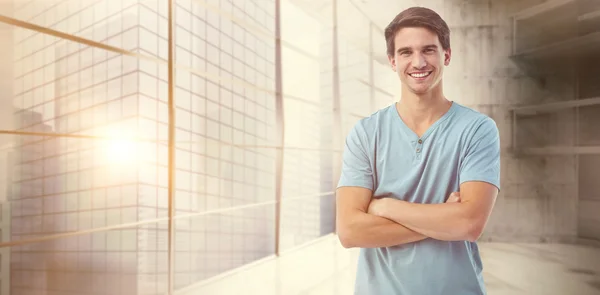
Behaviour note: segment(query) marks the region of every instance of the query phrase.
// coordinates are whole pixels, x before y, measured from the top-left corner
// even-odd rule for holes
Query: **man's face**
[[[435,33],[426,28],[403,28],[397,32],[394,39],[395,47],[394,56],[388,57],[393,69],[398,75],[404,87],[416,94],[425,94],[438,85],[442,78],[443,74],[443,67],[449,65],[451,52],[448,50],[443,50],[438,37]]]

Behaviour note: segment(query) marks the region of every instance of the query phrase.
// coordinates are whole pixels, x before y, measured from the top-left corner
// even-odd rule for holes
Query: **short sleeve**
[[[351,130],[346,138],[342,159],[342,166],[340,178],[338,183],[338,187],[351,186],[355,186],[367,188],[373,190],[373,172],[371,168],[370,161],[367,151],[366,133],[359,121]]]
[[[487,182],[494,185],[500,190],[500,142],[498,129],[494,121],[487,116],[476,130],[467,148],[462,162],[460,167],[459,180],[460,184],[470,181],[480,181]]]

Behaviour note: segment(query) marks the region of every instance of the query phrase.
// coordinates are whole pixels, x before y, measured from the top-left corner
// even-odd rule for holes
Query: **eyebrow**
[[[437,49],[438,46],[434,44],[429,44],[431,45],[426,45],[422,48],[425,49]],[[409,47],[404,47],[400,48],[396,51],[399,53],[406,50],[411,50],[411,48]]]

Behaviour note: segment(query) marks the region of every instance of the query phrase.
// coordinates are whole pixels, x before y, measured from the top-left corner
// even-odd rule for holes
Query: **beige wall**
[[[13,155],[14,137],[6,134],[0,134],[0,241],[4,242],[10,241],[11,233],[11,207],[9,202],[12,189],[12,181],[11,176],[13,168],[11,156]],[[13,129],[12,114],[14,110],[12,103],[13,51],[13,46],[0,46],[0,129],[5,130],[9,130]],[[11,278],[10,274],[11,252],[10,248],[0,248],[0,295],[10,295],[10,282]],[[13,32],[12,26],[4,24],[0,24],[0,44],[12,44]],[[12,10],[12,3],[3,0],[0,4],[0,9],[6,15],[10,15]]]

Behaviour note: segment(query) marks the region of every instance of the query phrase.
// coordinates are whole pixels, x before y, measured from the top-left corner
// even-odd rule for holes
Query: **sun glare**
[[[138,147],[137,142],[134,137],[124,130],[122,129],[112,129],[110,130],[106,130],[106,135],[111,139],[106,139],[103,143],[104,159],[110,166],[132,165],[138,160]]]
[[[107,145],[106,153],[107,159],[111,164],[129,164],[134,163],[137,155],[136,152],[136,146],[135,141],[131,140],[123,139],[111,139],[113,140],[108,140]]]

